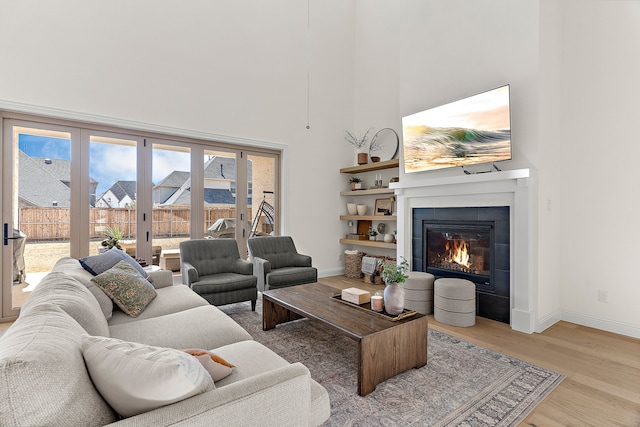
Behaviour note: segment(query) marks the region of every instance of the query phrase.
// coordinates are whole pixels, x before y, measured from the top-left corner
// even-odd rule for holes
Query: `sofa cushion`
[[[96,299],[87,288],[74,278],[60,271],[53,271],[44,277],[22,306],[21,313],[27,312],[35,306],[45,303],[51,303],[58,306],[80,324],[87,333],[95,335],[110,336],[107,322]]]
[[[215,349],[218,347],[239,341],[252,339],[251,335],[226,314],[214,306],[206,305],[162,316],[109,326],[110,336],[127,341],[137,342],[157,346],[174,348],[178,349],[195,348]],[[260,315],[256,312],[256,321],[260,321]]]
[[[175,349],[153,347],[141,344],[121,341],[117,339],[82,335],[82,346],[84,358],[92,380],[106,401],[122,416],[129,417],[169,404],[176,402],[213,389],[215,385],[208,373],[198,361],[190,355]]]
[[[114,248],[100,254],[79,259],[79,261],[83,268],[95,276],[108,270],[121,261],[125,261],[128,263],[138,271],[142,277],[146,278],[147,274],[137,261],[125,252],[114,247]]]
[[[210,305],[207,301],[193,291],[188,286],[182,285],[176,285],[157,289],[156,288],[157,297],[152,300],[146,308],[137,318],[133,318],[116,307],[113,312],[113,315],[109,322],[109,326],[123,323],[134,322],[144,319],[161,316],[186,310],[196,307]]]
[[[267,282],[269,285],[269,289],[272,289],[289,286],[293,283],[300,284],[313,283],[317,281],[317,269],[314,267],[285,267],[274,270],[267,274]]]
[[[85,270],[77,259],[69,257],[62,257],[55,265],[52,271],[61,271],[68,275],[73,277],[86,287],[97,300],[104,315],[107,320],[111,318],[113,310],[113,302],[103,290],[95,283],[91,281],[94,276],[86,270]]]
[[[235,366],[225,360],[211,351],[200,349],[185,349],[183,351],[197,359],[209,374],[214,382],[219,381],[228,376],[233,372]]]
[[[86,369],[81,349],[81,335],[85,333],[82,327],[57,305],[42,303],[31,307],[27,312],[22,312],[20,316],[0,340],[0,426],[102,426],[116,421],[119,417],[104,400],[95,388]]]
[[[234,364],[236,368],[232,375],[216,383],[216,387],[221,388],[231,384],[260,374],[264,372],[275,370],[289,364],[287,361],[263,345],[254,341],[243,341],[215,349],[216,354],[228,360],[233,360]],[[330,402],[327,390],[315,381],[311,379],[311,396],[310,419],[309,425],[321,425],[330,415]],[[256,363],[257,359],[261,363]]]
[[[116,304],[127,314],[133,317],[139,316],[147,306],[157,295],[155,288],[128,263],[125,261],[120,261],[112,268],[96,276],[91,280],[99,285]]]

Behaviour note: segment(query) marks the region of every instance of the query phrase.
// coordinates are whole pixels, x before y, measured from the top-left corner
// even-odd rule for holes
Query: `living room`
[[[345,129],[360,134],[371,127],[400,129],[402,116],[507,84],[511,86],[513,160],[499,164],[502,170],[528,169],[536,172],[529,221],[532,232],[529,267],[531,332],[541,332],[561,320],[640,339],[640,318],[635,301],[640,300],[640,286],[631,266],[640,253],[637,243],[640,232],[634,221],[640,200],[631,187],[639,148],[630,141],[640,93],[637,82],[640,60],[630,53],[637,49],[640,5],[632,1],[441,0],[398,2],[377,0],[348,2],[332,0],[319,2],[196,2],[178,7],[166,2],[124,2],[94,3],[63,1],[34,5],[28,2],[3,1],[0,7],[0,55],[5,59],[0,80],[0,110],[213,140],[282,147],[282,233],[294,236],[300,252],[311,254],[321,277],[342,274],[344,245],[337,242],[348,230],[338,217],[346,208],[338,194],[349,185],[338,169],[354,165],[354,153],[343,137]],[[421,179],[429,180],[462,175],[461,169],[421,173]],[[594,231],[594,224],[607,224],[603,230]]]

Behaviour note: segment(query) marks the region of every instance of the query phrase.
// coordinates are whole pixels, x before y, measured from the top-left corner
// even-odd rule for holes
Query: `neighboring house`
[[[106,191],[99,197],[95,204],[96,207],[105,208],[127,208],[135,206],[136,196],[136,181],[117,181]]]
[[[204,187],[204,201],[206,206],[219,205],[235,205],[236,183],[236,162],[234,158],[214,156],[205,163],[204,177],[205,181]],[[174,206],[189,206],[191,200],[190,196],[191,184],[190,172],[174,171],[153,188],[153,194],[154,206],[163,207]],[[248,164],[249,188],[249,199],[247,203],[251,204],[251,187],[252,165],[250,160]]]
[[[173,171],[159,182],[158,184],[153,187],[152,197],[154,206],[163,204],[179,189],[190,179],[190,172],[180,171]]]
[[[31,157],[19,150],[19,182],[18,191],[19,207],[31,206],[48,207],[54,206],[65,207],[70,207],[70,188],[71,164],[69,160]],[[91,201],[92,206],[95,202],[95,194],[98,182],[90,177]]]

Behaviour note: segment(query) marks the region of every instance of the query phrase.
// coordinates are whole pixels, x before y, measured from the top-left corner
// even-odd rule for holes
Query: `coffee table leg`
[[[358,394],[364,396],[375,390],[378,384],[400,373],[412,368],[419,368],[427,364],[427,316],[421,318],[378,333],[363,337],[359,343],[358,380]]]
[[[299,319],[304,317],[283,307],[266,298],[263,297],[263,330],[269,330],[275,328],[276,325]]]

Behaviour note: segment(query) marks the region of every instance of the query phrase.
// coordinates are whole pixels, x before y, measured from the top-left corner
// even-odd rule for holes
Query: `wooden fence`
[[[63,241],[70,240],[70,209],[63,207],[22,207],[19,214],[19,228],[27,237],[28,241]],[[89,233],[91,239],[101,239],[106,226],[116,226],[125,231],[125,239],[134,238],[136,231],[136,210],[127,208],[90,208],[90,229]],[[190,235],[191,210],[187,208],[154,208],[152,214],[153,237],[181,237]],[[235,207],[230,208],[204,208],[205,229],[209,228],[218,218],[235,218]],[[249,207],[249,218],[251,218],[251,211]]]

